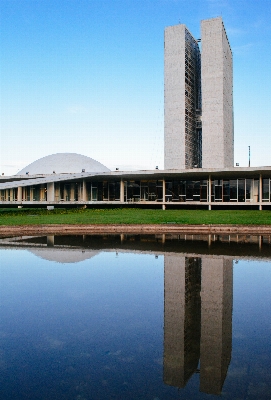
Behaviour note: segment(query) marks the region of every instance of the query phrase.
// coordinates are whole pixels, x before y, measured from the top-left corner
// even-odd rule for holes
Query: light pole
[[[249,152],[249,162],[248,167],[250,167],[250,146],[248,146]]]

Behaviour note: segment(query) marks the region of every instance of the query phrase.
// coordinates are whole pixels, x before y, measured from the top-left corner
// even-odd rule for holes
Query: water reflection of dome
[[[74,250],[69,249],[42,248],[28,249],[28,251],[38,257],[49,261],[53,261],[59,263],[75,263],[83,261],[91,258],[99,254],[101,251],[87,251],[80,249],[72,249]]]
[[[111,172],[108,168],[99,162],[89,157],[82,155],[74,153],[58,153],[49,155],[39,159],[30,164],[17,173],[17,175],[23,175],[27,173],[30,175],[40,174],[67,173],[81,173],[83,169],[86,172]]]

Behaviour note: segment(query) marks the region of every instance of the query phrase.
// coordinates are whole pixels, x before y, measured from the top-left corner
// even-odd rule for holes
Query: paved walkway
[[[0,226],[0,236],[12,235],[18,235],[22,236],[27,235],[38,235],[42,234],[47,235],[54,235],[97,234],[167,234],[219,234],[231,234],[254,235],[271,235],[271,225],[184,225],[167,223],[165,224],[136,224],[132,225],[128,224],[110,224],[106,225],[102,224],[84,225],[83,224],[77,225],[52,224],[44,225],[33,225],[11,226]]]

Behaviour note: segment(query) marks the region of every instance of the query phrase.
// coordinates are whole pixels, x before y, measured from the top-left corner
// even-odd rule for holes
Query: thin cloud
[[[226,0],[206,0],[209,8],[209,10],[211,13],[215,13],[219,15],[222,14],[222,11],[230,8],[229,2]]]
[[[231,36],[237,37],[242,36],[248,33],[247,32],[247,31],[243,29],[232,27],[228,27],[228,25],[226,30],[228,35]]]
[[[16,165],[2,164],[1,164],[2,167],[10,167],[13,168],[18,166]]]
[[[229,34],[235,36],[240,36],[245,34],[246,32],[239,28],[232,27],[232,32],[229,28],[229,24],[228,26],[229,20],[232,24],[237,17],[239,21],[238,12],[236,8],[232,2],[227,0],[206,0],[206,7],[207,11],[209,14],[209,18],[222,17],[222,18],[226,24],[226,28],[227,34]]]
[[[81,105],[72,105],[67,108],[68,113],[71,114],[75,114],[73,115],[80,114],[85,114],[87,112],[87,108]]]
[[[236,55],[244,55],[250,52],[254,45],[253,43],[249,43],[242,45],[238,46],[234,46],[232,49],[233,53]]]
[[[261,35],[264,30],[266,34],[271,32],[271,26],[269,16],[269,14],[268,14],[264,17],[266,18],[259,18],[252,22],[250,28],[254,29],[256,34],[257,32]],[[271,11],[271,6],[270,8],[270,13]]]

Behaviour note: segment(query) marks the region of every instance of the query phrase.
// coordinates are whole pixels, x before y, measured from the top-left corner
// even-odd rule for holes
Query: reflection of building
[[[165,254],[164,287],[164,383],[179,387],[184,387],[191,375],[196,371],[200,360],[200,390],[207,393],[217,394],[221,392],[226,375],[231,356],[232,326],[232,261],[222,257],[208,257],[196,258]]]
[[[164,299],[165,312],[164,317],[164,382],[172,386],[184,387],[186,383],[197,367],[199,359],[200,341],[200,281],[201,259],[197,258],[193,258],[170,256],[165,256]]]
[[[91,258],[95,256],[101,252],[98,251],[89,251],[85,252],[85,250],[77,249],[70,249],[67,252],[67,247],[58,247],[54,248],[55,242],[55,235],[50,235],[46,237],[46,247],[35,248],[30,250],[29,251],[36,256],[49,261],[53,261],[59,263],[77,263]]]
[[[80,249],[75,249],[67,251],[65,248],[61,249],[57,248],[55,249],[48,245],[49,248],[31,248],[30,252],[36,256],[41,258],[45,260],[52,261],[59,263],[76,263],[90,259],[100,253],[99,251],[83,251]]]
[[[201,334],[200,357],[200,390],[207,393],[214,394],[220,394],[227,372],[228,367],[231,357],[232,335],[232,300],[233,280],[232,261],[227,259],[219,258],[202,258],[202,265],[201,296]]]

